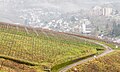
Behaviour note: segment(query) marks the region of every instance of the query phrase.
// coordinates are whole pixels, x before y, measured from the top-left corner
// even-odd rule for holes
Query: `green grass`
[[[37,63],[42,66],[44,67],[51,68],[57,66],[57,65],[65,63],[82,57],[89,56],[89,55],[98,53],[97,49],[104,49],[103,47],[89,42],[87,42],[83,40],[77,38],[73,36],[60,33],[58,33],[47,31],[42,32],[41,30],[35,30],[38,32],[39,36],[36,36],[35,32],[32,30],[28,28],[29,34],[25,31],[24,27],[21,27],[17,30],[15,26],[9,26],[9,28],[8,28],[4,25],[0,25],[0,54],[11,57],[19,60],[19,59],[29,62],[33,62]]]

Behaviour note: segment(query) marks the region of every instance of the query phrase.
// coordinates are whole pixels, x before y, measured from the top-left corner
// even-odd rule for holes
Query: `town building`
[[[97,6],[93,7],[91,14],[93,15],[104,16],[111,16],[113,13],[113,9],[110,7],[106,7]]]
[[[92,15],[102,15],[102,7],[98,6],[95,6],[92,11]]]
[[[111,16],[113,11],[113,9],[112,8],[104,7],[102,10],[103,16]]]
[[[82,19],[81,22],[81,29],[83,30],[81,30],[83,34],[90,34],[91,32],[91,25],[90,27],[91,23],[88,19]]]

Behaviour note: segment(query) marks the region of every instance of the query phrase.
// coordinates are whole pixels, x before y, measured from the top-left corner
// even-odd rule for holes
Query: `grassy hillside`
[[[17,26],[6,24],[0,24],[0,57],[4,58],[4,57],[9,59],[12,60],[19,60],[24,62],[28,62],[31,63],[36,64],[43,67],[52,68],[52,67],[60,64],[63,63],[79,58],[94,54],[98,53],[97,49],[98,50],[104,49],[104,48],[98,45],[88,42],[85,41],[79,38],[69,35],[61,33],[58,33],[50,31],[39,29],[35,29],[27,27]]]
[[[115,51],[117,52],[114,52],[105,56],[98,59],[95,59],[86,63],[82,64],[72,68],[73,69],[71,69],[66,72],[74,72],[76,68],[77,70],[77,72],[120,72],[120,51]]]

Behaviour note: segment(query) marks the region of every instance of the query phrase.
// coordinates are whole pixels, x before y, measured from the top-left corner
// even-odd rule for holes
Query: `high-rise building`
[[[114,9],[110,8],[104,7],[102,10],[104,16],[110,16],[112,14],[113,10]]]
[[[97,6],[93,7],[92,11],[92,15],[98,15],[101,16],[99,15],[108,16],[112,15],[113,11],[114,10],[110,7],[106,7]]]

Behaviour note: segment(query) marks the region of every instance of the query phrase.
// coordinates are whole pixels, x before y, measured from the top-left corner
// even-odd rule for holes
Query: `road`
[[[105,51],[101,54],[95,57],[91,57],[77,62],[73,64],[69,65],[64,68],[60,69],[59,72],[65,72],[69,69],[73,67],[81,64],[87,62],[96,58],[99,58],[106,55],[107,54],[108,54],[114,51],[115,50],[111,50],[113,49],[108,46],[103,44],[102,44],[98,42],[94,42],[96,41],[85,39],[88,41],[102,46],[105,48]]]

